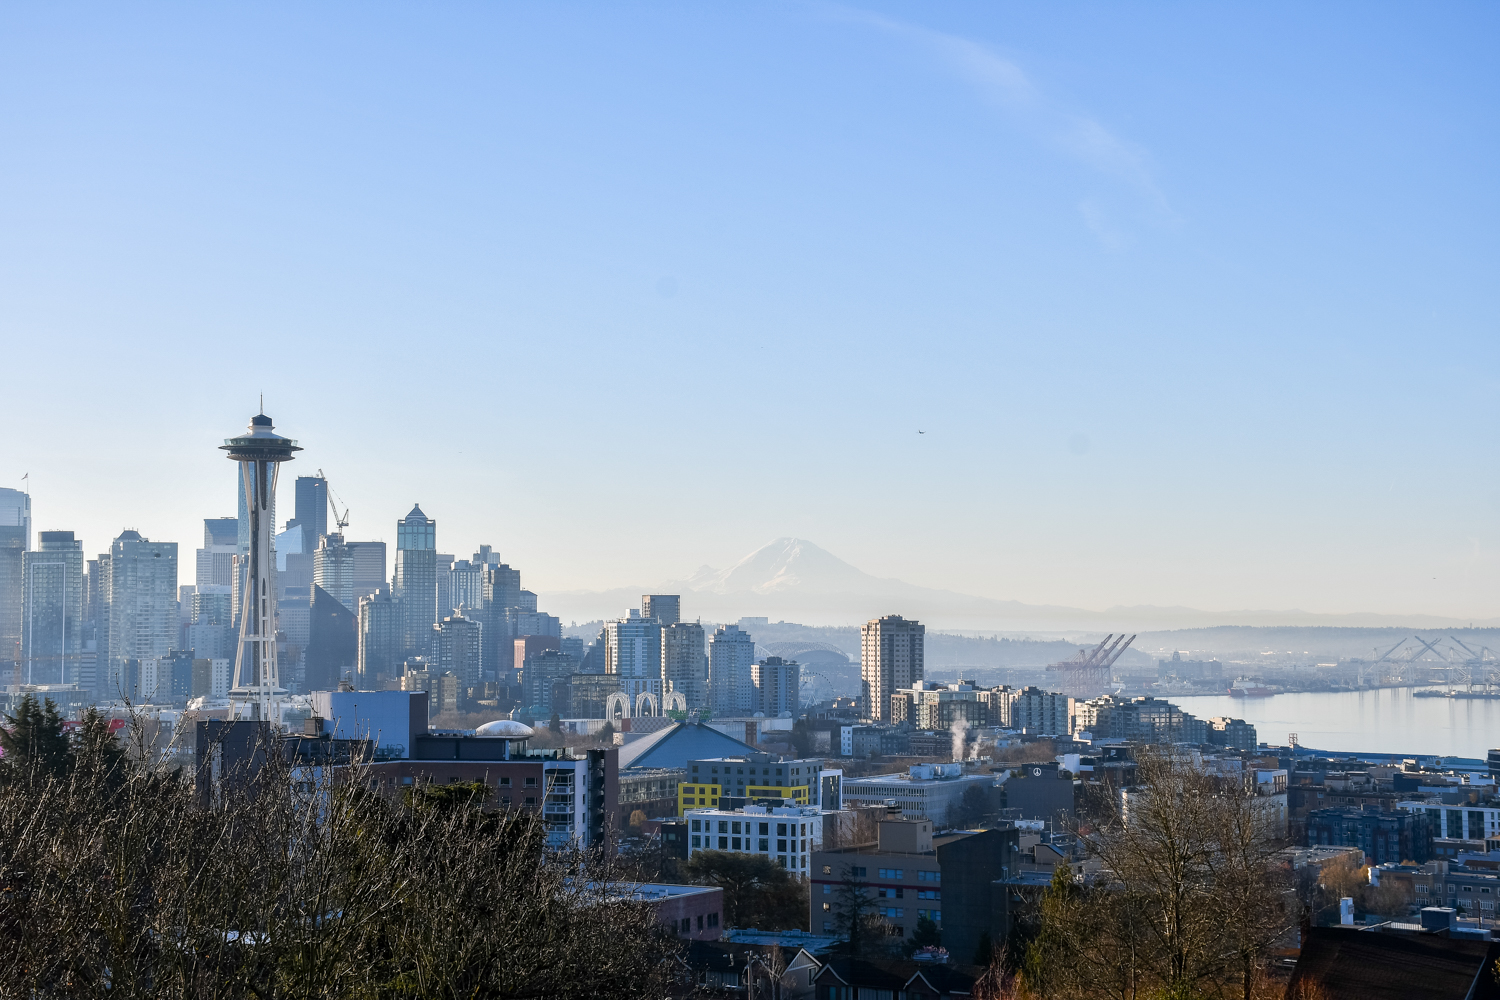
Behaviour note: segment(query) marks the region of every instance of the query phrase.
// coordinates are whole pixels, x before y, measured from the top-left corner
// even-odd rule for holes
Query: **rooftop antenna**
[[[260,412],[263,416],[264,410],[264,402],[263,391],[260,395],[260,407],[259,405]]]

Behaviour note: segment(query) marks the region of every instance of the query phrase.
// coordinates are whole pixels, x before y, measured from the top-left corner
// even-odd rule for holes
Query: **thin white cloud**
[[[1070,158],[1125,185],[1139,198],[1158,222],[1173,223],[1177,219],[1152,175],[1149,154],[1140,146],[1120,138],[1092,116],[1067,110],[1043,95],[1021,67],[980,43],[958,36],[844,6],[833,5],[823,8],[836,18],[868,26],[904,40],[931,54],[939,65],[975,88],[982,98],[1006,111],[1013,119],[1038,133],[1048,144]],[[1090,228],[1100,233],[1093,219],[1102,218],[1096,205],[1088,210],[1079,207]]]

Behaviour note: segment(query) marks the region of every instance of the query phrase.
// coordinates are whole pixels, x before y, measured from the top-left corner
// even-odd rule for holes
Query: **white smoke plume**
[[[967,722],[962,719],[958,719],[953,722],[951,729],[952,741],[952,759],[956,762],[964,760],[966,755],[965,751]]]

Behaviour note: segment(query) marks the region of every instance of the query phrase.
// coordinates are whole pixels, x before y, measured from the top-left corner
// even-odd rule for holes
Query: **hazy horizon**
[[[462,556],[491,543],[541,597],[684,581],[705,565],[724,571],[775,538],[806,539],[869,576],[979,598],[1084,609],[1149,606],[1493,620],[1500,612],[1500,470],[1496,470],[1496,100],[1500,70],[1486,49],[1500,16],[1492,6],[1328,5],[1277,9],[847,5],[534,7],[445,6],[10,7],[0,11],[0,274],[10,422],[0,447],[0,487],[30,482],[36,530],[74,529],[91,557],[126,527],[181,545],[180,582],[189,583],[203,518],[235,514],[235,470],[217,449],[259,406],[306,449],[284,471],[278,521],[291,517],[291,480],[322,468],[352,513],[351,538],[388,540],[414,501],[438,522],[438,550]]]

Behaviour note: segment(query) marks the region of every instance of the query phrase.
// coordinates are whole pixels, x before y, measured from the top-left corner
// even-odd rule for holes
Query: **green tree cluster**
[[[724,891],[724,923],[730,927],[770,930],[807,930],[809,896],[806,884],[792,877],[790,872],[765,855],[721,851],[696,851],[681,869],[693,883],[717,886]]]

